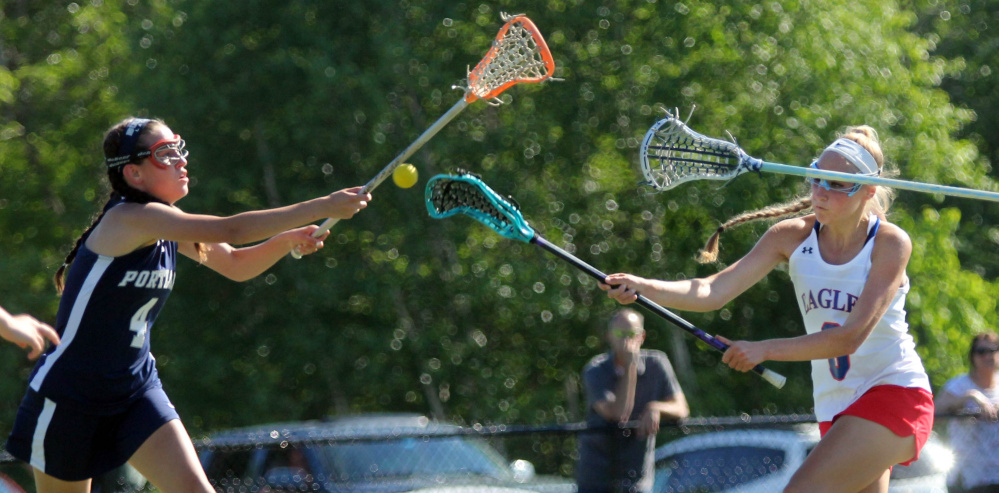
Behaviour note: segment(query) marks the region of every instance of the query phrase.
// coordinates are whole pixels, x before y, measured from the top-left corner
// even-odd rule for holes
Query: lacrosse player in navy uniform
[[[173,204],[188,194],[187,152],[183,140],[161,121],[129,118],[113,126],[104,137],[104,150],[111,193],[103,211],[82,235],[54,277],[62,296],[55,327],[63,341],[38,359],[6,446],[10,453],[32,465],[39,493],[89,492],[92,478],[128,462],[163,493],[214,492],[200,465],[190,438],[162,387],[149,346],[149,330],[174,286],[177,253],[187,256],[236,281],[256,277],[296,247],[305,255],[322,248],[325,236],[311,237],[317,226],[307,224],[326,217],[348,219],[365,207],[372,197],[356,187],[282,208],[247,212],[228,217],[187,214]],[[229,245],[262,242],[240,249]]]
[[[623,303],[635,302],[637,292],[664,306],[700,311],[720,308],[761,279],[781,263],[787,263],[807,335],[751,342],[717,338],[730,346],[721,360],[738,371],[747,371],[764,361],[811,361],[814,402],[822,439],[792,478],[784,492],[888,492],[891,466],[914,462],[932,431],[934,408],[930,384],[905,320],[904,302],[911,285],[905,271],[912,249],[910,237],[900,228],[885,219],[893,194],[885,187],[842,181],[810,179],[811,193],[795,203],[742,214],[723,224],[705,247],[705,260],[715,259],[718,233],[731,226],[757,219],[782,217],[810,210],[809,214],[780,221],[769,229],[749,253],[717,274],[703,278],[671,282],[639,278],[628,274],[611,274],[601,286],[611,297]],[[812,166],[818,169],[875,176],[884,173],[884,158],[875,130],[868,126],[851,127],[824,150]]]

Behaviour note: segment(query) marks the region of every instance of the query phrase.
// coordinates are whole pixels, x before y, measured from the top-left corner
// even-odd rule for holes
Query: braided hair
[[[62,293],[65,286],[65,274],[77,255],[80,248],[112,205],[122,200],[142,204],[153,202],[166,203],[146,192],[134,188],[125,180],[123,170],[125,164],[134,163],[135,159],[122,161],[121,151],[123,143],[127,140],[126,132],[136,127],[139,135],[132,137],[133,145],[151,130],[166,123],[157,119],[145,121],[133,117],[129,117],[111,127],[105,134],[103,149],[107,165],[107,178],[110,189],[108,199],[100,212],[94,216],[90,225],[79,237],[61,265],[54,274],[53,281],[58,293]],[[195,242],[195,248],[204,261],[204,246]],[[133,154],[130,148],[124,157]]]
[[[726,230],[737,225],[757,220],[773,218],[782,218],[811,209],[811,198],[806,196],[784,204],[776,205],[738,215],[730,219],[718,227],[708,240],[704,248],[700,250],[696,258],[698,262],[703,264],[717,261],[720,234]]]
[[[740,214],[730,219],[717,228],[695,258],[700,263],[711,263],[717,261],[719,246],[719,236],[725,230],[744,223],[762,219],[775,219],[804,214],[811,209],[811,195],[804,195],[790,202]],[[842,137],[856,142],[868,150],[875,159],[881,171],[881,176],[892,176],[898,172],[893,169],[887,169],[876,130],[866,125],[847,127]],[[894,191],[887,187],[878,185],[873,199],[867,205],[868,209],[883,219],[891,205],[894,195]]]

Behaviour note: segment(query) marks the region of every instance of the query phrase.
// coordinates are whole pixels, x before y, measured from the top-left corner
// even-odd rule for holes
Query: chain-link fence
[[[460,426],[439,423],[415,416],[375,416],[280,424],[228,431],[194,441],[200,460],[217,491],[237,493],[291,491],[388,493],[419,490],[510,493],[575,493],[573,474],[578,455],[576,442],[581,433],[628,433],[620,428],[594,429],[580,423],[539,426],[482,425]],[[779,492],[819,439],[813,415],[743,416],[689,419],[677,424],[664,424],[657,439],[654,492],[675,493],[727,491],[752,492]],[[961,470],[970,486],[994,476],[999,459],[999,423],[968,417],[938,416],[934,434],[914,464],[892,468],[891,493],[948,492],[948,475]],[[34,491],[28,466],[0,455],[0,492]],[[93,491],[110,492],[156,491],[128,467],[96,480]],[[951,450],[952,437],[962,449]]]

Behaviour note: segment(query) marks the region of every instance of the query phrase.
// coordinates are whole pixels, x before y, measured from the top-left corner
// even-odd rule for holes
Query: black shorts
[[[29,389],[20,406],[6,446],[10,454],[49,475],[64,481],[80,481],[98,476],[124,464],[153,433],[169,421],[180,418],[161,386],[148,391],[121,413],[110,415],[97,415],[78,412],[65,405],[59,405]]]

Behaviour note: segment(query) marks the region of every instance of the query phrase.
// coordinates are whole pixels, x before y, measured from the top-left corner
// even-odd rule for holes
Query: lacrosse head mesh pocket
[[[509,16],[502,14],[506,23],[500,30],[485,56],[467,75],[468,91],[464,99],[470,103],[478,99],[493,99],[510,86],[521,82],[530,83],[540,82],[552,76],[555,66],[551,53],[541,33],[531,20],[523,15]]]
[[[737,144],[725,140],[707,137],[690,129],[684,122],[670,113],[667,117],[654,124],[645,135],[640,151],[640,160],[645,181],[643,184],[651,187],[656,191],[668,190],[684,182],[704,179],[723,180],[731,180],[744,171],[757,171],[757,160],[748,156]]]
[[[458,214],[465,214],[488,226],[499,234],[507,238],[528,242],[535,236],[535,232],[526,222],[517,207],[510,201],[499,195],[473,174],[467,173],[456,175],[436,175],[428,181],[425,192],[427,209],[431,217],[438,219],[449,217]]]

